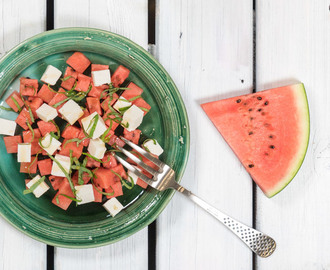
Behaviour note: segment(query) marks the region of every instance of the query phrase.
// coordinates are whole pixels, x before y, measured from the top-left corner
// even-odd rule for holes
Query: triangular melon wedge
[[[203,109],[218,130],[235,153],[252,178],[265,194],[266,196],[271,197],[281,191],[294,177],[298,171],[304,159],[308,147],[310,125],[309,122],[309,112],[306,94],[303,84],[296,84],[263,91],[251,94],[231,98],[207,103],[201,105]]]

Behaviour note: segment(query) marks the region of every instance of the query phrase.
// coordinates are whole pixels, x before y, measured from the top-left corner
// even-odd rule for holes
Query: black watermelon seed
[[[241,102],[241,99],[237,99],[236,102],[239,103]]]
[[[250,112],[254,109],[251,108],[247,111],[251,111]]]
[[[270,137],[272,140],[273,136],[274,135],[269,135],[269,139]]]
[[[254,166],[254,164],[249,164],[248,166],[249,168],[253,168]]]
[[[258,100],[262,100],[262,97],[258,96],[257,98]]]
[[[251,122],[254,118],[255,117],[250,117]]]
[[[249,135],[252,135],[254,133],[251,131],[250,130]]]
[[[267,101],[263,104],[266,106],[270,103]]]
[[[274,145],[270,145],[269,148],[274,149],[275,149],[275,146]]]
[[[270,154],[267,152],[263,153],[267,156]]]
[[[259,110],[258,108],[258,112],[261,112],[262,111],[261,107]]]
[[[263,116],[267,114],[264,112],[262,112],[261,115],[263,115]]]

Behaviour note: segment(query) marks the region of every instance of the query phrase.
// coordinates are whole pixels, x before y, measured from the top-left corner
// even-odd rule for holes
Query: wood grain
[[[33,0],[29,1],[0,1],[0,58],[11,49],[18,44],[28,38],[45,30],[45,1]],[[15,269],[30,269],[32,270],[45,269],[46,265],[46,245],[36,241],[25,235],[14,228],[2,218],[0,218],[0,270]]]
[[[178,87],[185,102],[190,122],[191,140],[190,157],[186,171],[181,183],[186,187],[219,209],[248,225],[252,225],[252,181],[233,153],[202,110],[200,104],[206,102],[252,92],[253,29],[252,20],[252,1],[238,0],[233,1],[171,0],[157,0],[156,47],[157,57],[171,75]],[[248,248],[221,224],[180,194],[176,194],[158,220],[157,259],[157,269],[252,269],[252,254]]]
[[[55,28],[66,27],[89,27],[98,28],[114,32],[122,35],[131,39],[146,49],[148,48],[147,7],[147,0],[101,1],[73,0],[75,1],[56,1],[55,6]],[[147,227],[138,233],[124,240],[114,244],[98,248],[84,250],[55,248],[55,268],[59,270],[70,269],[116,269],[120,270],[139,269],[143,270],[147,269],[148,261],[148,234]]]
[[[330,112],[330,97],[329,93],[330,85],[330,20],[329,1],[298,0],[286,1],[257,0],[256,10],[257,18],[257,89],[260,90],[284,85],[299,81],[304,82],[307,93],[311,118],[311,130],[309,148],[302,167],[292,182],[280,193],[271,199],[267,199],[258,189],[257,206],[257,227],[272,236],[277,242],[277,250],[270,258],[257,260],[257,269],[302,269],[307,270],[330,269],[330,259],[329,255],[330,243],[330,237],[328,233],[330,226],[330,198],[329,194],[330,186],[330,123],[328,119]]]

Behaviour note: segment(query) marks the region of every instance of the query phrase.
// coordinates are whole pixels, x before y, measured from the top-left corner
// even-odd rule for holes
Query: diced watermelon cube
[[[84,146],[87,147],[89,144],[90,140],[91,139],[87,138],[85,139],[80,143]],[[83,129],[81,129],[79,134],[78,137],[80,139],[82,139],[86,137],[86,135],[84,133]]]
[[[72,181],[74,186],[79,185],[78,180],[79,176],[79,172],[77,171],[73,174],[72,179]],[[91,178],[88,174],[87,172],[83,172],[82,176],[83,184],[87,184],[90,180]]]
[[[91,72],[96,71],[105,70],[109,69],[109,65],[96,64],[92,64],[91,67]]]
[[[115,93],[113,93],[112,97],[109,96],[102,102],[101,107],[102,107],[104,111],[108,111],[109,109],[109,105],[111,106],[118,100],[119,96]]]
[[[40,172],[41,177],[42,176],[46,175],[50,175],[51,174],[52,166],[52,160],[50,159],[45,159],[43,160],[39,160],[37,163],[38,168]]]
[[[67,98],[67,96],[63,93],[67,92],[62,88],[59,89],[59,90],[51,100],[49,103],[50,106],[52,106]],[[55,108],[58,110],[60,107]]]
[[[87,156],[87,162],[86,167],[95,168],[95,167],[99,168],[101,164],[99,164],[101,163],[97,161],[92,158],[91,158]]]
[[[97,189],[96,191],[96,187],[93,185],[94,200],[94,202],[102,202],[102,193],[100,193]]]
[[[71,90],[73,87],[75,83],[78,76],[78,73],[72,69],[72,68],[68,66],[66,69],[65,73],[63,77],[64,80],[62,81],[61,86],[62,87],[68,90]]]
[[[109,87],[107,85],[95,86],[92,81],[91,83],[92,87],[89,93],[88,92],[88,96],[100,98],[98,99],[102,98],[101,97],[103,91]]]
[[[37,124],[42,136],[44,136],[48,133],[52,132],[56,132],[57,130],[56,126],[51,122],[46,122],[41,120],[37,122]]]
[[[23,77],[21,77],[20,80],[20,91],[21,95],[26,96],[37,96],[38,88],[38,80],[36,79],[30,79]]]
[[[69,65],[78,72],[81,73],[82,73],[88,68],[91,63],[90,61],[83,53],[79,52],[72,53],[74,54],[70,56],[66,62]]]
[[[31,131],[30,130],[24,131],[23,132],[23,142],[26,143],[31,143],[31,155],[35,155],[36,154],[42,149],[39,144],[39,139],[41,136],[41,134],[38,128],[34,129],[33,128],[34,134],[34,139],[32,142],[33,135]]]
[[[113,74],[111,78],[111,81],[114,87],[119,87],[128,77],[130,72],[129,69],[128,69],[121,65],[119,65],[115,72]]]
[[[143,181],[142,179],[138,178],[136,184],[137,185],[138,185],[143,188],[146,189],[148,185],[148,184]]]
[[[40,118],[37,115],[36,110],[43,104],[43,100],[41,98],[37,97],[29,97],[26,101],[26,105],[30,107],[33,115],[35,119]]]
[[[91,77],[87,76],[83,74],[78,74],[78,79],[77,84],[75,89],[78,91],[87,92],[90,84],[91,84]]]
[[[114,192],[114,194],[110,196],[109,195],[105,196],[109,199],[115,197],[117,197],[123,195],[122,185],[120,181],[118,182],[113,183],[110,187],[105,189],[105,192],[110,193]]]
[[[110,152],[106,152],[102,160],[103,163],[102,164],[104,168],[113,168],[117,166],[118,164],[116,159]]]
[[[151,107],[143,98],[139,98],[135,100],[132,103],[144,111],[144,115],[146,115],[148,113],[151,108]]]
[[[67,179],[63,177],[53,176],[49,176],[49,180],[54,190],[58,190],[65,180],[66,179],[67,181]]]
[[[111,170],[111,169],[102,168],[98,168],[98,169],[94,171],[96,177],[94,178],[94,182],[96,186],[101,188],[103,189],[108,188],[116,182],[120,181],[120,180]]]
[[[140,143],[139,142],[141,131],[142,130],[137,129],[133,131],[129,131],[126,129],[124,129],[124,138],[125,138],[130,141],[131,141],[136,144]]]
[[[122,164],[118,164],[118,165],[112,168],[111,170],[120,175],[122,178],[127,179],[127,174]]]
[[[20,135],[16,135],[18,136],[13,136],[3,137],[6,149],[8,153],[17,153],[18,151],[18,144],[21,143],[22,143],[22,139]]]
[[[79,159],[82,153],[83,149],[83,145],[81,144],[80,143],[78,147],[77,144],[77,142],[68,142],[67,143],[68,139],[65,139],[62,144],[61,149],[59,152],[60,155],[68,156],[69,158],[70,154],[70,149],[72,152],[72,156],[77,158]]]
[[[37,171],[37,157],[35,156],[31,156],[31,162],[21,162],[20,165],[20,172],[22,173],[35,174]]]
[[[73,192],[72,191],[67,178],[64,178],[63,182],[62,183],[59,188],[59,190],[55,196],[52,201],[52,203],[61,208],[64,210],[68,210],[67,209],[72,202],[72,200],[62,195],[63,194],[73,198],[74,196]]]
[[[80,133],[81,129],[75,126],[68,125],[63,131],[61,134],[62,137],[66,139],[69,139],[78,138],[78,137]]]
[[[93,97],[88,97],[86,98],[88,111],[91,113],[89,114],[91,114],[95,112],[99,113],[98,114],[102,116],[102,112],[99,98]]]
[[[16,119],[15,122],[19,125],[24,129],[26,130],[28,129],[27,122],[28,121],[31,125],[32,123],[32,122],[29,111],[24,107]]]
[[[42,99],[44,102],[48,103],[53,99],[56,94],[56,93],[50,90],[48,86],[49,85],[43,84],[37,95],[38,95],[38,97]],[[51,89],[53,90],[52,87]]]
[[[111,122],[112,124],[111,130],[113,130],[113,131],[118,127],[119,123],[118,124],[115,120],[111,120],[116,118],[116,116],[111,112],[113,111],[109,110],[104,114],[103,119],[104,121],[107,126],[110,126]]]
[[[17,112],[23,107],[24,103],[20,95],[17,91],[15,91],[6,99],[6,103],[16,112]],[[20,107],[20,108],[15,104],[14,100],[16,100],[16,101]]]
[[[121,147],[123,147],[125,144],[125,142],[118,137],[119,136],[114,135],[110,138],[110,142],[109,140],[108,144],[115,148],[116,146],[117,145]]]
[[[132,82],[127,86],[128,89],[123,92],[121,96],[128,100],[133,98],[137,96],[140,96],[143,92],[143,90],[138,86]]]

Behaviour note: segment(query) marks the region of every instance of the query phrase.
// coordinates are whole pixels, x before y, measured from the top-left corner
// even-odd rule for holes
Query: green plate
[[[109,64],[112,72],[120,63],[131,70],[129,79],[144,89],[143,98],[151,105],[152,109],[146,116],[141,127],[143,135],[157,139],[164,148],[164,152],[160,158],[173,168],[179,182],[183,174],[189,153],[189,126],[186,111],[181,97],[173,81],[161,65],[145,50],[130,40],[116,34],[96,29],[84,28],[65,28],[42,33],[25,41],[10,51],[0,61],[0,104],[5,106],[4,101],[14,90],[19,90],[19,77],[26,76],[39,79],[48,64],[52,64],[64,71],[66,65],[65,60],[75,51],[83,51],[93,63]],[[35,239],[51,245],[72,248],[81,248],[94,247],[109,244],[125,238],[147,226],[159,215],[169,202],[174,192],[170,190],[160,193],[150,188],[144,190],[137,186],[130,190],[124,190],[124,195],[117,198],[126,206],[116,217],[112,218],[104,209],[101,204],[92,203],[75,207],[74,202],[66,212],[50,202],[56,192],[51,189],[37,200],[32,194],[25,195],[21,194],[25,187],[24,179],[28,176],[20,173],[16,154],[7,154],[4,143],[0,137],[0,211],[2,216],[16,228]],[[0,118],[13,119],[17,117],[16,113],[0,110]]]

